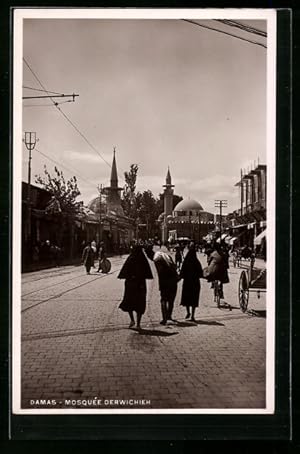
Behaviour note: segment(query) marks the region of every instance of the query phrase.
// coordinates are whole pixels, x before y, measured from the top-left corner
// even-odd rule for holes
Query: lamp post
[[[100,186],[98,184],[99,198],[99,244],[102,240],[102,212],[101,214],[102,206],[102,190],[103,188],[101,183]]]
[[[38,140],[36,137],[36,132],[25,132],[23,141],[25,145],[29,152],[28,167],[28,176],[27,199],[27,206],[25,235],[25,239],[28,245],[30,244],[31,240],[31,169],[32,151],[35,147],[36,143]]]

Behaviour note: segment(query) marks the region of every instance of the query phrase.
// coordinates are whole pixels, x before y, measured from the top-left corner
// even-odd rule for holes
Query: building
[[[23,270],[37,268],[41,266],[49,266],[53,263],[48,260],[42,260],[38,253],[47,241],[61,249],[61,253],[64,263],[70,263],[80,259],[85,242],[94,240],[98,243],[104,241],[107,252],[111,254],[118,252],[120,244],[126,249],[134,238],[135,224],[133,220],[125,216],[121,203],[120,193],[122,188],[118,187],[118,180],[115,153],[114,149],[110,185],[99,192],[99,196],[90,201],[87,207],[83,206],[78,213],[72,215],[62,212],[58,203],[48,191],[42,188],[22,182],[22,260]]]
[[[188,198],[180,201],[172,211],[173,203],[173,190],[174,186],[172,183],[169,167],[168,169],[165,186],[163,184],[164,190],[164,212],[159,216],[158,220],[161,230],[161,238],[162,242],[180,239],[180,238],[191,239],[197,242],[201,242],[206,235],[214,229],[214,215],[205,211],[200,203],[193,199]]]
[[[267,212],[266,208],[267,190],[267,169],[266,165],[258,164],[254,169],[248,172],[241,171],[241,177],[235,186],[240,189],[240,208],[229,215],[228,216],[229,226],[228,231],[238,246],[248,245],[257,249],[261,249],[262,256],[266,247],[266,232],[267,220],[266,216]]]
[[[135,230],[135,221],[125,216],[121,202],[121,194],[122,188],[118,186],[118,178],[115,152],[114,148],[110,182],[110,186],[100,189],[98,196],[94,198],[89,202],[87,207],[89,211],[88,215],[84,220],[85,223],[97,221],[95,227],[89,231],[88,240],[104,241],[108,252],[117,252],[120,246],[127,248],[134,238]]]

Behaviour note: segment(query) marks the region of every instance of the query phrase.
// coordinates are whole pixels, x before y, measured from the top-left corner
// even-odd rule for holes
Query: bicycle
[[[217,280],[215,280],[214,282],[213,280],[214,298],[214,302],[217,303],[217,306],[219,309],[220,305],[220,300],[223,295],[222,285],[221,281]]]
[[[216,280],[212,282],[214,293],[214,302],[217,303],[217,306],[220,310],[221,306],[223,308],[228,308],[231,312],[232,308],[230,304],[223,301],[222,305],[220,299],[224,299],[223,289],[223,285],[221,281],[217,280]]]

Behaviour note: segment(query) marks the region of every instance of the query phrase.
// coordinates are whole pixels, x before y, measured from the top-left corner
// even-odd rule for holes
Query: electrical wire
[[[39,89],[31,87],[25,86],[21,87],[27,89],[28,89],[36,91],[50,93],[54,95],[62,95],[61,93],[50,91],[48,91],[44,89]]]
[[[111,169],[111,164],[107,161],[91,143],[72,121],[61,109],[57,104],[51,97],[49,94],[49,96],[53,104],[77,132],[84,140],[99,156]],[[23,56],[23,60],[26,65],[32,74],[46,93],[50,93],[44,86],[38,77],[32,69],[29,64]]]
[[[263,37],[267,37],[267,33],[263,31],[258,29],[239,22],[237,21],[231,20],[227,20],[215,19],[215,21],[220,22],[226,25],[238,28],[244,31],[258,35]]]
[[[183,21],[196,25],[200,27],[218,32],[241,40],[250,43],[266,48],[268,47],[264,44],[256,41],[249,40],[245,38],[230,33],[216,28],[201,24],[192,20],[186,19],[180,19]]]
[[[76,172],[77,173],[73,176],[79,177],[78,178],[83,180],[93,187],[97,189],[97,185],[96,185],[87,179],[83,176],[76,170],[74,168],[68,167],[65,165],[48,156],[48,155],[39,150],[40,149],[35,148],[35,152],[36,151],[44,157],[46,158],[55,164],[56,164],[68,171],[72,173]]]
[[[25,104],[22,106],[27,108],[30,107],[53,107],[53,104]],[[73,102],[73,100],[65,100],[67,101],[57,102],[56,105],[58,105],[66,103]]]

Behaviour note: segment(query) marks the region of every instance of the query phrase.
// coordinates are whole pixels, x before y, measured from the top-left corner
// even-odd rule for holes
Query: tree
[[[159,214],[163,213],[164,211],[164,194],[162,193],[160,194],[159,195],[158,205],[159,207]],[[173,196],[173,205],[172,209],[174,209],[177,204],[183,199],[182,197],[175,194]]]
[[[138,168],[138,164],[131,164],[128,172],[124,172],[125,181],[125,185],[123,193],[123,196],[121,201],[124,212],[127,216],[135,220],[137,216],[136,205],[136,192],[135,194]]]
[[[46,212],[54,214],[68,215],[72,217],[79,213],[84,202],[77,202],[76,200],[80,193],[77,183],[77,180],[75,176],[66,181],[62,171],[59,171],[56,166],[54,169],[55,175],[52,177],[45,164],[44,171],[45,176],[36,175],[36,183],[40,184],[43,188],[51,194],[51,199],[46,208]]]
[[[140,223],[145,224],[146,228],[147,236],[150,237],[154,237],[157,232],[157,220],[160,213],[159,208],[159,203],[158,205],[159,200],[154,197],[153,193],[149,190],[142,192],[138,192],[136,197],[137,203],[137,210]]]

